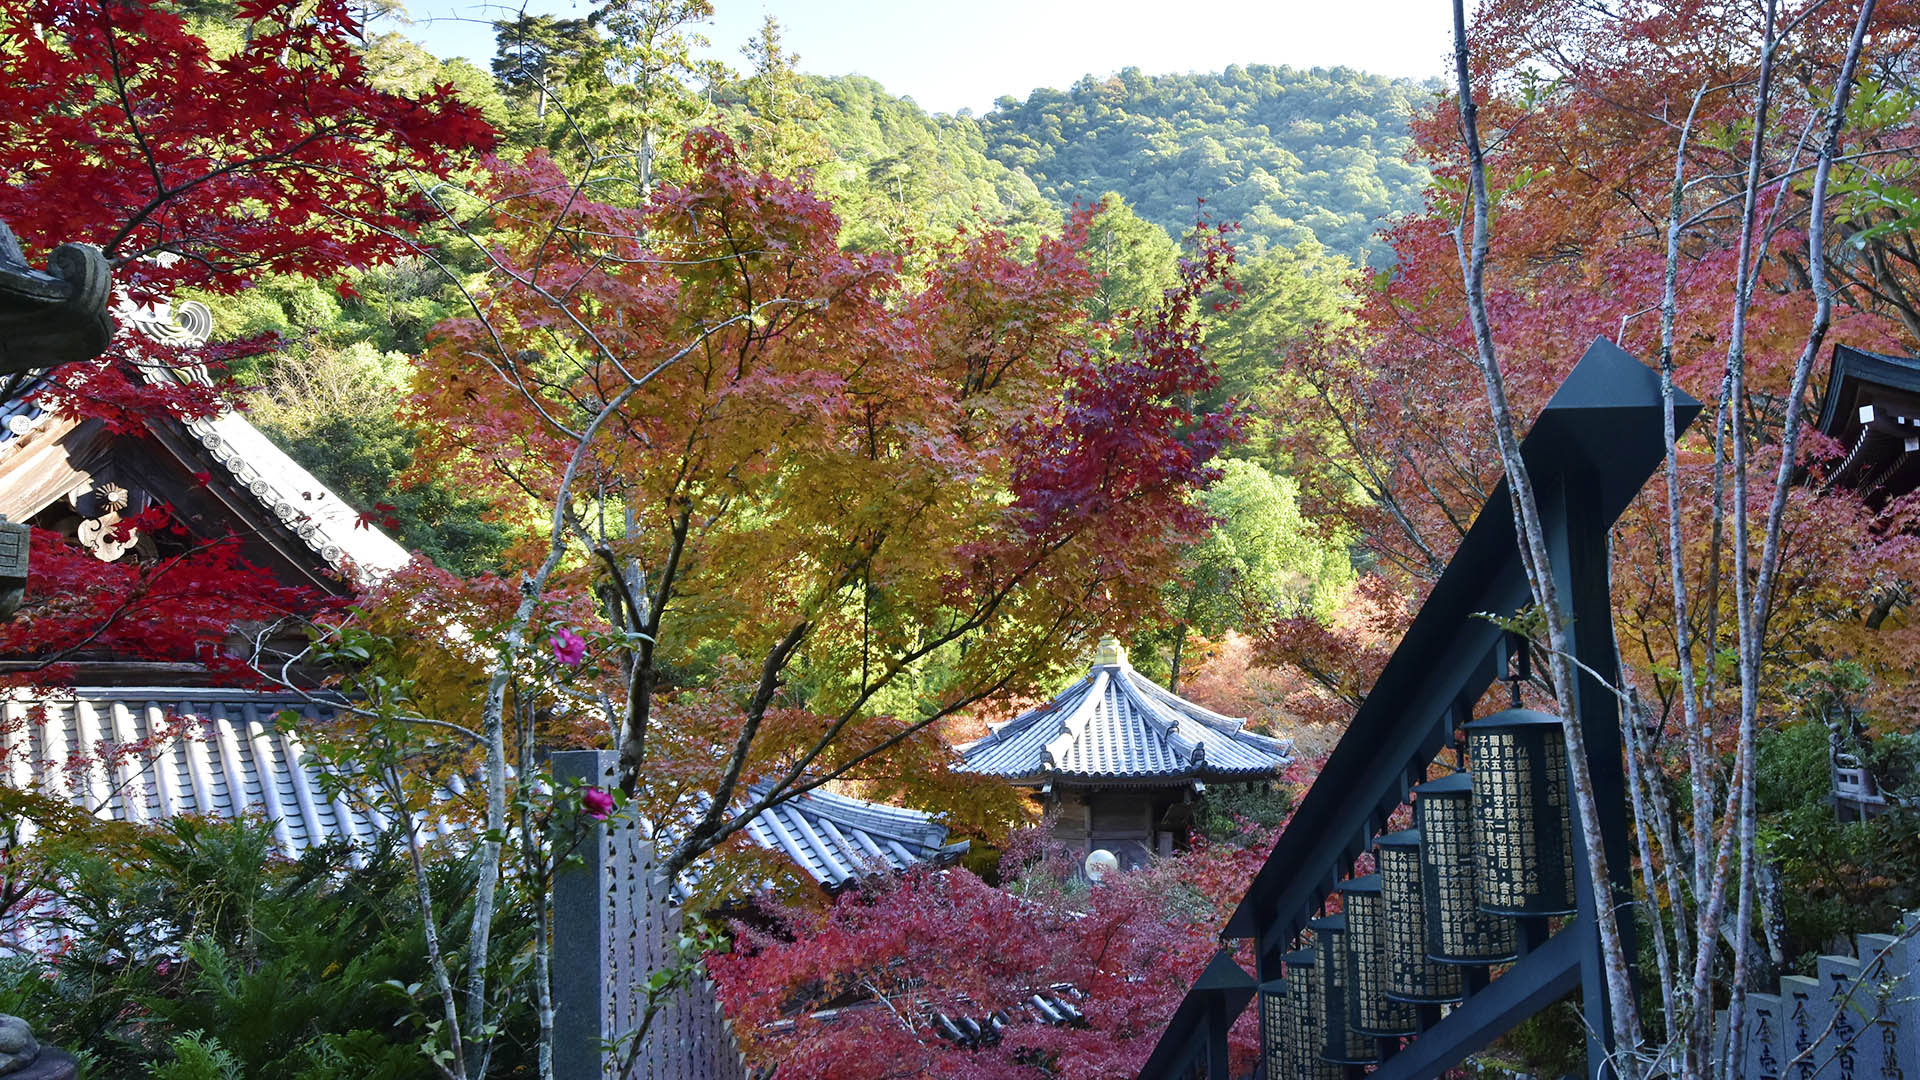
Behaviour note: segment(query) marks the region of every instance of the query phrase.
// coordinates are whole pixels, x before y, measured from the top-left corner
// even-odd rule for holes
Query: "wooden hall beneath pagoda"
[[[1133,669],[1115,638],[1102,639],[1088,674],[1049,702],[995,728],[987,737],[960,747],[959,772],[995,776],[1030,789],[1053,823],[1053,840],[1077,852],[1109,851],[1125,869],[1140,866],[1152,854],[1170,854],[1191,823],[1195,801],[1212,785],[1273,783],[1291,761],[1292,741],[1246,731],[1244,719],[1221,715],[1169,692]]]

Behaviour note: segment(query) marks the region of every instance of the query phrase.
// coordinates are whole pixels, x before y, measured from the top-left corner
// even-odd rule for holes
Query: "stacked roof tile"
[[[1067,782],[1249,780],[1272,776],[1291,763],[1291,741],[1244,731],[1245,719],[1221,715],[1166,691],[1131,667],[1119,645],[1108,638],[1087,675],[1050,702],[1000,726],[987,737],[962,747],[959,771],[998,776],[1018,782]]]
[[[753,818],[744,830],[761,848],[785,853],[821,885],[834,890],[870,873],[907,869],[917,863],[947,861],[967,851],[968,841],[947,843],[948,830],[927,813],[847,797],[816,789],[789,798]],[[749,795],[756,799],[764,795],[765,787],[753,787]]]
[[[62,692],[15,690],[0,699],[0,781],[17,788],[38,787],[104,819],[150,824],[178,814],[223,817],[257,814],[270,821],[282,852],[290,857],[332,838],[364,843],[389,826],[389,819],[365,800],[329,797],[325,766],[303,746],[298,731],[326,723],[336,715],[336,706],[292,695],[209,688],[149,687],[93,687]],[[823,887],[837,888],[864,874],[954,857],[968,845],[946,843],[947,829],[927,814],[814,790],[797,795],[756,816],[744,830],[760,847],[787,855]],[[423,824],[442,836],[457,828],[442,820]],[[456,776],[448,781],[448,794],[461,794],[466,787]],[[291,710],[297,722],[281,726],[277,718]]]

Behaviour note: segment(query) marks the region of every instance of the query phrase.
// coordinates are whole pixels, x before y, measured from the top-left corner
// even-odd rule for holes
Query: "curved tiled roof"
[[[1017,781],[1233,780],[1272,776],[1291,762],[1291,741],[1246,732],[1244,719],[1224,716],[1168,692],[1133,669],[1116,643],[1106,641],[1089,674],[1047,704],[1011,720],[983,739],[961,747],[962,761],[957,771],[997,776]]]
[[[335,571],[353,570],[374,581],[408,564],[409,553],[326,486],[239,413],[229,410],[217,416],[185,420],[159,412],[145,418],[157,436],[170,431],[182,437],[173,449],[205,456],[206,464],[223,472],[234,488],[254,500],[262,511]],[[177,313],[164,304],[139,309],[123,302],[115,312],[119,319],[156,340],[189,347],[205,343],[211,330],[211,317],[203,305],[188,301]],[[51,417],[31,396],[47,384],[44,375],[0,406],[0,453],[5,453]],[[140,374],[151,383],[176,378],[172,372],[143,369]],[[179,378],[200,377],[189,371]]]
[[[968,850],[968,841],[947,844],[948,829],[923,812],[860,800],[816,789],[790,797],[753,818],[744,830],[760,847],[788,855],[817,882],[829,889],[837,889],[867,874],[906,869],[918,863],[949,860]],[[758,798],[766,788],[758,786],[749,789],[751,798]]]
[[[309,755],[298,734],[299,727],[322,724],[335,717],[336,708],[295,695],[231,689],[115,686],[0,694],[0,784],[22,789],[38,787],[104,819],[144,823],[190,814],[230,818],[256,812],[272,822],[278,847],[290,857],[327,840],[369,841],[389,825],[386,816],[362,799],[329,798],[323,776],[330,769]],[[752,819],[744,831],[760,847],[789,856],[813,879],[831,890],[863,875],[953,858],[968,848],[965,841],[947,844],[947,828],[928,814],[815,790],[790,797]],[[276,719],[288,710],[300,715],[297,724],[283,730]],[[442,819],[427,826],[445,836],[458,827]],[[463,793],[466,785],[452,776],[448,791]]]
[[[368,841],[388,827],[387,817],[364,800],[329,797],[323,776],[330,770],[307,752],[296,730],[283,730],[276,720],[286,710],[300,715],[300,726],[321,724],[335,717],[336,708],[291,694],[198,687],[107,687],[54,691],[16,691],[0,699],[0,782],[16,788],[37,787],[101,818],[149,825],[180,814],[230,818],[256,812],[272,823],[277,846],[289,857],[328,840]],[[453,828],[443,821],[431,828],[444,836]]]

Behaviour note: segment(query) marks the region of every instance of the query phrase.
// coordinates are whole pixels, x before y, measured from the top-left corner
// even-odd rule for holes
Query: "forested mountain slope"
[[[1431,92],[1425,86],[1342,68],[1308,70],[1253,64],[1219,73],[1149,76],[1132,67],[1104,81],[1088,76],[1069,90],[1035,89],[1024,102],[1004,96],[986,116],[931,114],[865,76],[803,76],[797,81],[812,111],[805,124],[816,138],[818,180],[843,210],[856,246],[883,245],[905,222],[949,227],[973,216],[1004,222],[1035,218],[1053,207],[1096,202],[1107,192],[1119,193],[1139,215],[1179,237],[1204,209],[1214,218],[1243,224],[1242,246],[1254,253],[1314,238],[1329,252],[1379,265],[1387,249],[1371,235],[1392,215],[1420,210],[1427,169],[1407,162],[1407,114]]]
[[[946,229],[979,217],[1004,222],[1056,216],[1031,177],[991,157],[984,131],[973,118],[927,113],[911,100],[894,96],[871,78],[852,75],[832,78],[805,77],[801,84],[815,112],[808,125],[819,140],[825,161],[814,167],[818,183],[833,199],[847,227],[847,240],[857,246],[880,246],[897,237],[903,227]]]
[[[1194,223],[1200,198],[1214,218],[1241,221],[1248,246],[1291,245],[1312,236],[1330,251],[1379,264],[1387,250],[1370,236],[1389,214],[1419,211],[1427,170],[1405,162],[1408,113],[1432,92],[1425,86],[1342,68],[1305,70],[1263,65],[1235,66],[1220,73],[1150,76],[1130,67],[1103,81],[1088,75],[1068,90],[1038,89],[1022,101],[1005,96],[978,122],[992,158],[1031,177],[1042,193],[1059,202],[1092,201],[1108,190],[1119,193],[1144,217],[1178,234]]]

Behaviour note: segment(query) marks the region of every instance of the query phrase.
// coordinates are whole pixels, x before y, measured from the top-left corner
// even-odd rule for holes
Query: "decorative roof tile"
[[[962,747],[961,771],[1027,782],[1065,781],[1212,780],[1251,779],[1275,774],[1291,762],[1291,742],[1244,731],[1245,719],[1228,717],[1174,695],[1133,670],[1116,641],[1105,639],[1089,673],[1050,702],[1007,722],[985,738]]]
[[[822,887],[834,891],[870,874],[902,870],[924,862],[949,862],[969,850],[969,841],[947,842],[948,829],[929,813],[842,796],[819,788],[788,797],[755,817],[743,830],[753,842],[764,849],[785,854]],[[768,789],[764,783],[748,786],[747,799],[758,800]]]

